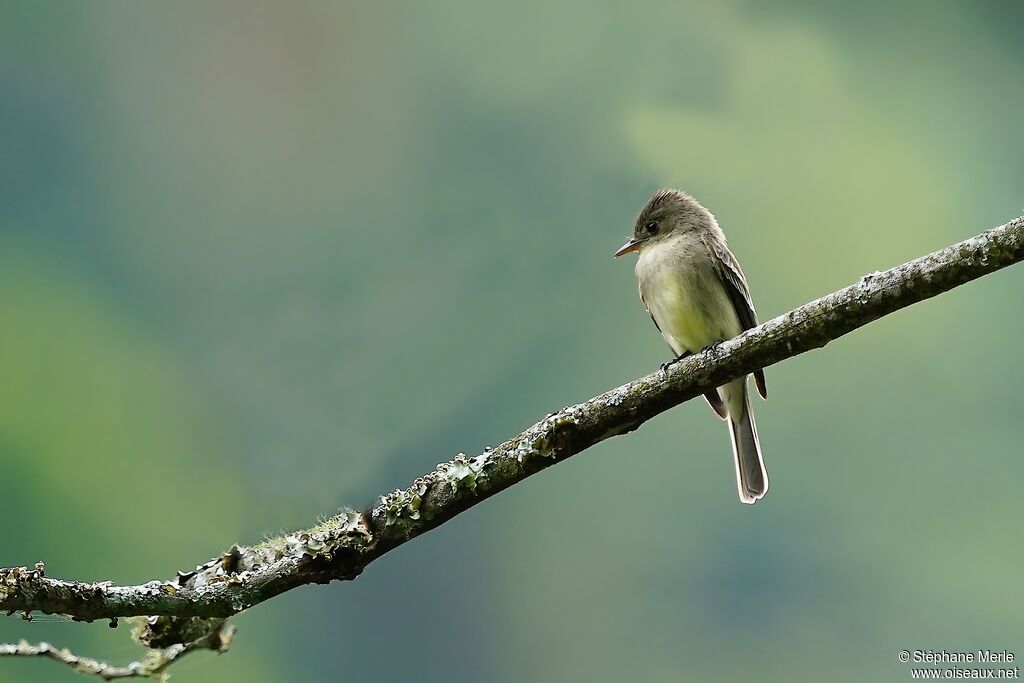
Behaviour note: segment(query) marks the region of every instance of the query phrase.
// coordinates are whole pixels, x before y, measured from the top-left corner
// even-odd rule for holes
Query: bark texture
[[[418,478],[409,486],[383,495],[366,511],[345,510],[318,525],[252,546],[234,545],[222,555],[169,579],[133,586],[67,581],[45,576],[43,565],[0,569],[0,610],[28,614],[34,611],[70,615],[80,621],[146,615],[139,641],[155,649],[197,642],[222,629],[224,619],[293,588],[306,584],[355,579],[370,562],[495,494],[610,437],[628,433],[656,415],[728,381],[793,356],[815,349],[872,321],[1024,259],[1024,215],[1004,225],[886,271],[867,274],[853,284],[768,321],[723,344],[670,365],[666,370],[637,379],[578,404],[564,407],[492,449],[471,457],[460,454]]]

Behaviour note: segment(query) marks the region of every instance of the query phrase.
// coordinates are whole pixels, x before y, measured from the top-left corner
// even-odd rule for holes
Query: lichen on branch
[[[84,621],[134,616],[147,616],[139,639],[150,647],[165,648],[199,641],[222,628],[224,619],[298,586],[355,578],[375,559],[497,493],[608,438],[630,432],[658,414],[737,377],[816,348],[888,314],[1015,263],[1024,259],[1024,216],[1009,223],[891,269],[866,275],[855,283],[766,322],[729,341],[670,365],[665,372],[647,375],[578,404],[564,407],[499,445],[472,457],[462,454],[440,464],[407,487],[383,495],[365,511],[345,510],[313,527],[274,538],[254,546],[233,545],[227,552],[171,579],[133,586],[67,581],[46,577],[43,566],[0,569],[0,611],[59,613]]]

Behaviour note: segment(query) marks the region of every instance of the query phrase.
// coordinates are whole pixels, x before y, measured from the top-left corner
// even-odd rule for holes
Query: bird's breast
[[[707,249],[697,236],[678,238],[648,247],[640,254],[636,268],[641,297],[672,349],[678,354],[698,351],[712,343],[733,337],[742,330],[738,317]]]

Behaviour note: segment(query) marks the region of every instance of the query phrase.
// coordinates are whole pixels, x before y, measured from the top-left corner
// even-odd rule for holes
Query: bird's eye
[[[646,232],[650,235],[655,234],[658,230],[659,225],[657,221],[651,221],[645,224],[645,228]]]

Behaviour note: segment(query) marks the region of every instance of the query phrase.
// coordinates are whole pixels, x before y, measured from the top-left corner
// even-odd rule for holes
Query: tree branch
[[[936,295],[1024,259],[1024,215],[1004,225],[889,270],[863,276],[858,282],[771,320],[725,343],[670,366],[665,374],[654,373],[552,414],[505,442],[472,458],[461,454],[414,481],[410,487],[382,495],[374,506],[362,512],[347,510],[311,528],[275,538],[254,546],[233,546],[228,552],[172,579],[132,586],[66,581],[45,577],[41,566],[0,569],[0,610],[67,614],[80,620],[150,615],[140,640],[153,648],[191,642],[217,630],[223,619],[298,586],[356,578],[370,562],[495,494],[610,437],[630,432],[656,415],[737,377],[823,345],[887,314]]]
[[[123,666],[115,666],[90,658],[78,656],[66,649],[59,649],[46,642],[33,645],[23,641],[17,644],[0,644],[0,656],[46,657],[65,664],[80,673],[97,675],[105,680],[140,677],[149,678],[165,678],[166,670],[169,665],[190,653],[201,650],[209,650],[219,653],[225,652],[229,648],[236,628],[221,620],[220,626],[197,640],[184,644],[176,644],[164,650],[151,650],[143,661],[135,661]]]

